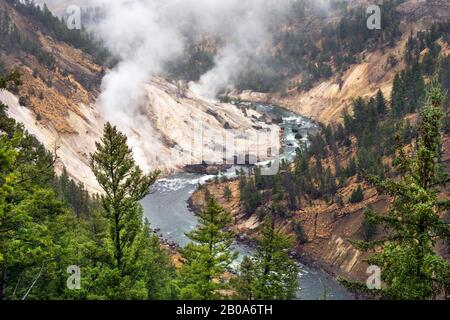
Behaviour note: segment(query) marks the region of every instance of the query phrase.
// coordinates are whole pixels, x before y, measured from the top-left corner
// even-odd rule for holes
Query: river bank
[[[326,207],[314,206],[305,209],[301,212],[294,212],[292,217],[288,219],[276,219],[276,225],[284,233],[297,239],[295,247],[291,250],[291,256],[306,266],[324,271],[335,279],[341,278],[360,281],[365,281],[367,266],[365,262],[366,255],[356,249],[349,243],[348,239],[354,238],[356,233],[360,232],[360,225],[362,221],[364,206],[370,203],[377,206],[376,198],[368,196],[366,203],[351,207],[345,212],[335,206]],[[236,178],[225,182],[212,182],[195,191],[189,199],[190,208],[196,213],[203,208],[206,188],[209,194],[215,198],[221,206],[231,213],[233,222],[230,229],[236,236],[238,241],[251,247],[255,246],[255,241],[259,236],[261,221],[258,216],[258,212],[248,216],[240,200],[239,182]],[[304,232],[303,239],[299,239],[294,227],[296,224],[301,225]],[[223,193],[226,186],[231,189],[231,195],[230,199],[225,199]]]
[[[234,177],[236,168],[251,168],[245,166],[233,166],[226,170],[220,171],[220,175],[207,175],[202,165],[200,174],[193,172],[189,173],[185,172],[173,175],[157,181],[151,194],[142,201],[145,216],[150,220],[152,227],[158,230],[161,238],[166,239],[166,243],[171,247],[176,248],[185,246],[190,240],[184,235],[196,227],[197,219],[189,204],[189,200],[197,190],[199,185],[203,185],[208,181],[213,181],[225,176],[229,178]],[[276,117],[283,120],[278,125],[282,128],[281,133],[282,148],[280,158],[291,161],[298,146],[307,139],[308,133],[317,130],[316,125],[307,119],[284,109],[266,105],[243,105],[239,107],[253,108],[262,113],[267,112],[274,113]],[[345,290],[334,278],[320,268],[316,268],[311,264],[301,264],[300,283],[300,288],[297,295],[297,299],[314,300],[323,299],[324,290],[328,292],[328,299],[353,299],[352,295]],[[253,243],[243,241],[236,241],[234,248],[239,254],[239,258],[235,263],[236,267],[243,256],[253,254]],[[301,137],[295,135],[290,128],[294,128]]]

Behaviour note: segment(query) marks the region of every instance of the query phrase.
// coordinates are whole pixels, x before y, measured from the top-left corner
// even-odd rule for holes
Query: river
[[[197,219],[193,212],[189,209],[188,200],[199,184],[205,182],[215,176],[185,173],[180,173],[157,181],[154,186],[151,194],[142,200],[145,215],[149,220],[153,228],[160,230],[160,234],[166,239],[181,246],[186,245],[189,241],[185,234],[195,228]],[[283,128],[282,144],[283,148],[281,157],[290,162],[295,154],[295,150],[299,145],[297,133],[301,135],[303,141],[306,141],[308,135],[317,131],[316,125],[307,119],[281,108],[275,106],[246,104],[245,107],[256,109],[259,112],[277,116],[282,118],[282,123],[278,124]],[[334,279],[323,271],[300,264],[300,272],[299,276],[300,286],[296,298],[304,300],[315,300],[322,299],[326,290],[328,299],[335,300],[352,299],[352,295],[348,292]],[[236,264],[241,260],[243,256],[252,254],[253,249],[240,243],[235,243],[234,247],[239,254]],[[236,168],[234,167],[223,174],[233,176]]]

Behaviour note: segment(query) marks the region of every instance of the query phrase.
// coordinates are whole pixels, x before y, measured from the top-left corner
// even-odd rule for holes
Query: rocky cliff
[[[392,46],[384,45],[375,49],[365,50],[354,57],[357,62],[349,67],[345,72],[332,76],[329,80],[320,81],[308,90],[294,88],[282,93],[261,93],[249,91],[237,92],[232,93],[231,96],[245,100],[274,103],[324,123],[337,122],[341,121],[342,111],[348,108],[354,99],[359,96],[367,98],[374,96],[379,88],[385,95],[389,99],[394,76],[405,67],[404,60],[405,46],[409,36],[423,30],[428,30],[435,21],[446,21],[450,15],[450,2],[443,0],[422,1],[418,0],[408,0],[399,5],[397,9],[400,15],[400,19],[397,26],[402,35]],[[440,43],[442,47],[442,54],[450,53],[449,45],[444,41]],[[420,54],[425,55],[426,51]]]
[[[99,139],[105,119],[112,119],[115,111],[105,106],[100,110],[96,104],[101,88],[102,77],[109,71],[95,63],[93,57],[59,39],[31,18],[22,14],[7,2],[2,0],[0,4],[0,11],[9,14],[11,26],[15,27],[22,38],[35,45],[34,51],[0,49],[0,60],[7,69],[16,69],[21,72],[23,84],[16,92],[0,91],[0,101],[7,105],[9,114],[24,125],[32,133],[50,150],[55,151],[59,159],[58,168],[65,166],[71,177],[86,184],[87,188],[92,191],[98,191],[98,186],[89,168],[89,154],[94,150],[94,142]],[[144,125],[129,123],[129,139],[139,164],[146,169],[158,168],[167,173],[181,169],[184,165],[200,163],[207,161],[223,162],[227,156],[230,161],[230,151],[243,155],[257,152],[267,157],[267,148],[278,146],[278,127],[260,122],[258,113],[246,114],[234,106],[205,100],[197,96],[178,83],[172,83],[166,79],[155,77],[144,84],[146,93],[139,109],[139,117]],[[273,136],[272,145],[267,146],[265,142],[247,138],[254,136],[261,130]],[[52,65],[37,57],[48,57]],[[229,149],[226,155],[216,151],[225,149]]]

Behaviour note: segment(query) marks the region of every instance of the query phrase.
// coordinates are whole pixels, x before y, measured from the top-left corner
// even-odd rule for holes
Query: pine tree
[[[349,202],[353,204],[358,203],[364,200],[364,196],[363,191],[360,185],[358,185],[358,186],[352,193],[349,199]]]
[[[251,257],[245,256],[242,261],[239,267],[236,279],[234,280],[233,287],[236,292],[237,298],[241,300],[254,300],[253,291],[253,285],[255,281],[254,272],[254,263]]]
[[[442,102],[445,94],[440,87],[439,81],[436,76],[428,89],[426,103],[421,113],[416,152],[412,157],[408,158],[400,146],[396,163],[401,176],[401,180],[384,180],[374,177],[370,179],[377,188],[394,197],[395,201],[391,209],[384,216],[371,210],[366,211],[368,222],[385,225],[389,231],[388,237],[383,240],[368,242],[354,242],[359,248],[366,250],[378,248],[368,263],[379,266],[382,270],[382,276],[385,286],[378,294],[386,298],[397,299],[433,299],[438,297],[450,287],[450,263],[435,252],[435,244],[438,239],[447,239],[450,235],[450,227],[440,220],[440,212],[449,208],[448,201],[441,202],[438,198],[437,186],[448,181],[448,175],[443,174],[441,166],[438,162],[440,143],[440,132],[442,116]]]
[[[36,284],[39,284],[43,273],[47,273],[60,248],[53,237],[53,230],[50,226],[66,214],[66,210],[62,203],[56,199],[56,195],[49,187],[48,181],[52,179],[53,173],[52,167],[53,159],[35,138],[27,134],[25,130],[12,119],[7,117],[5,111],[6,107],[0,103],[0,300],[21,298],[26,299],[36,294]],[[0,89],[13,84],[20,84],[20,74],[5,76],[0,76]]]
[[[229,186],[227,185],[224,189],[224,198],[228,201],[230,201],[232,197],[232,192]]]
[[[404,114],[405,110],[405,92],[404,83],[401,76],[397,74],[394,79],[391,97],[392,97],[391,106],[392,112],[394,116],[398,117]]]
[[[354,157],[352,157],[349,161],[346,169],[346,173],[348,177],[352,177],[352,176],[356,175],[357,171],[357,165],[356,161]]]
[[[221,298],[221,291],[226,289],[230,286],[224,276],[224,274],[237,255],[232,252],[233,234],[225,230],[231,223],[231,215],[221,207],[213,197],[209,197],[205,207],[199,215],[199,226],[186,235],[192,242],[185,247],[181,251],[183,265],[177,282],[180,289],[180,297],[183,299],[190,299],[211,300]]]
[[[91,167],[100,185],[105,193],[101,200],[105,211],[111,222],[111,236],[114,246],[114,254],[118,270],[122,269],[122,259],[124,250],[132,244],[133,234],[135,231],[138,208],[138,202],[150,192],[151,185],[155,182],[159,172],[157,171],[144,175],[139,167],[135,165],[131,150],[128,146],[126,136],[119,132],[115,126],[107,123],[104,128],[104,133],[100,143],[96,142],[96,150],[94,154],[91,154]]]
[[[254,258],[254,272],[253,297],[257,300],[286,300],[294,298],[299,285],[298,278],[298,267],[295,261],[289,257],[289,250],[293,244],[293,239],[282,234],[281,231],[276,229],[274,220],[267,215],[263,223],[262,234],[258,242],[257,252]]]
[[[159,173],[158,171],[145,175],[135,163],[132,154],[132,150],[128,147],[126,136],[118,131],[116,127],[107,122],[104,128],[104,132],[101,142],[96,142],[96,151],[91,156],[91,167],[97,179],[105,194],[101,196],[102,205],[110,226],[110,237],[114,260],[110,276],[115,279],[115,284],[111,289],[115,299],[146,297],[145,285],[136,266],[136,259],[141,258],[136,253],[137,240],[143,231],[142,209],[138,201],[147,195],[151,186],[155,181]]]
[[[386,104],[386,102],[382,91],[380,90],[378,90],[376,97],[376,99],[377,111],[379,115],[383,115],[385,114],[387,109]]]
[[[366,122],[368,117],[367,106],[364,100],[360,97],[359,97],[354,101],[353,106],[353,110],[355,122],[355,128],[356,130],[354,134],[359,135],[363,132],[365,127],[367,123]]]
[[[244,176],[240,178],[240,199],[243,203],[247,214],[253,214],[256,210],[262,203],[262,196],[260,191],[256,187],[254,178],[247,178]]]

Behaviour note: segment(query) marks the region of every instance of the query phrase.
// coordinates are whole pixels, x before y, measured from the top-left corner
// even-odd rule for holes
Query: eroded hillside
[[[49,149],[55,151],[59,159],[58,168],[66,167],[70,175],[77,180],[85,183],[90,190],[99,190],[89,167],[89,155],[93,150],[95,141],[99,138],[105,119],[115,118],[109,112],[114,113],[106,105],[100,113],[95,104],[100,91],[101,80],[106,71],[94,61],[93,57],[54,37],[51,32],[45,33],[45,27],[37,28],[32,18],[21,14],[6,1],[0,1],[0,11],[7,14],[6,22],[9,26],[6,36],[10,38],[20,37],[21,47],[7,48],[0,49],[0,58],[6,69],[17,69],[22,75],[23,84],[17,91],[0,93],[0,100],[9,106],[8,113],[19,121]],[[158,168],[167,173],[172,171],[181,169],[184,165],[201,163],[205,160],[223,161],[222,155],[213,152],[224,147],[225,143],[234,144],[237,153],[244,154],[255,152],[259,148],[266,148],[257,152],[267,156],[267,148],[278,146],[278,130],[276,126],[260,122],[258,113],[247,115],[234,106],[207,101],[195,95],[188,90],[161,78],[154,78],[145,85],[146,94],[139,111],[149,126],[140,126],[130,123],[131,133],[129,137],[139,163],[144,169]],[[277,138],[272,139],[273,145],[267,146],[264,140],[259,144],[247,143],[246,136],[251,136],[262,129]],[[199,143],[204,145],[200,154],[191,152]],[[199,135],[204,138],[200,141],[194,141]],[[25,46],[33,48],[28,50]]]
[[[305,90],[300,87],[291,88],[281,93],[261,93],[249,91],[238,93],[234,92],[232,96],[245,100],[257,101],[273,103],[283,106],[289,109],[327,124],[333,122],[342,121],[342,112],[347,109],[355,98],[359,96],[367,98],[375,95],[378,89],[382,90],[386,97],[390,97],[391,89],[395,74],[405,67],[404,62],[405,46],[410,35],[430,28],[432,24],[438,21],[445,22],[450,15],[450,2],[441,0],[425,1],[408,0],[396,7],[400,15],[400,23],[396,27],[402,34],[391,44],[384,44],[364,50],[353,57],[356,62],[343,72],[337,72],[328,79],[318,81],[310,89]],[[448,43],[441,41],[443,55],[450,53]],[[427,51],[422,51],[421,56],[427,55]]]

